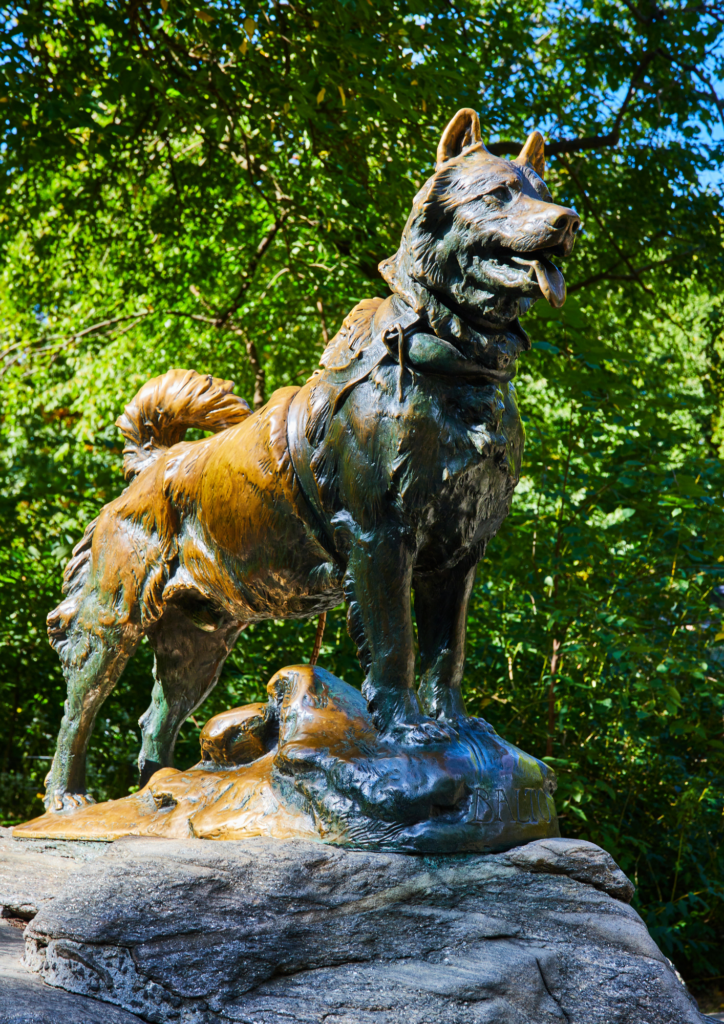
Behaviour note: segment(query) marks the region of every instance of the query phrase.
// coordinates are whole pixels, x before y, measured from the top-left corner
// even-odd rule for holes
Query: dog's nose
[[[580,218],[574,210],[567,209],[556,218],[553,226],[558,229],[563,229],[575,236],[580,228]]]
[[[559,207],[556,211],[550,222],[553,229],[559,232],[559,242],[563,245],[565,252],[565,256],[569,254],[573,247],[577,235],[580,230],[581,224],[580,217],[574,209]]]

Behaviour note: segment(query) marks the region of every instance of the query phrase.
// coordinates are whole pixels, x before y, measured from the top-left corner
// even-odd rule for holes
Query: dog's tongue
[[[566,289],[564,277],[555,265],[545,257],[529,260],[514,256],[514,262],[531,267],[536,274],[537,282],[547,301],[555,308],[559,308],[564,305],[566,298]]]

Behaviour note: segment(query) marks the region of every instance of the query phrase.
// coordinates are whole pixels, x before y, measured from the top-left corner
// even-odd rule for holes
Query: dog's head
[[[472,109],[459,110],[447,126],[438,147],[436,171],[416,196],[398,254],[380,265],[381,272],[393,289],[408,294],[416,283],[431,292],[443,304],[479,330],[502,330],[511,325],[542,295],[556,308],[565,302],[565,281],[552,259],[570,255],[581,222],[575,210],[554,204],[543,178],[545,167],[543,137],[534,131],[514,161],[491,155],[482,143],[478,116]]]

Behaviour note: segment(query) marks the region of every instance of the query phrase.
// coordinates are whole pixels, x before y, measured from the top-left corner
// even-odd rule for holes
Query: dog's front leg
[[[423,708],[435,718],[453,723],[466,715],[461,689],[464,668],[467,609],[475,577],[476,565],[461,564],[443,572],[425,576],[415,581],[415,611],[421,660],[422,678],[419,693]]]
[[[414,549],[402,530],[395,525],[386,523],[370,531],[357,533],[349,554],[345,585],[348,602],[348,621],[350,634],[357,644],[361,664],[365,673],[363,692],[376,725],[381,732],[403,742],[424,743],[452,738],[449,730],[421,713],[414,687],[414,647],[411,605],[411,590]]]

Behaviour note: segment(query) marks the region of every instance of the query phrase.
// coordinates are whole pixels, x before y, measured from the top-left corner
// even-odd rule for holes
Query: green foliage
[[[385,292],[376,264],[394,251],[414,192],[430,172],[439,133],[458,106],[478,108],[492,150],[512,154],[535,126],[549,138],[549,183],[556,198],[580,209],[586,230],[566,268],[570,299],[560,314],[537,305],[525,323],[535,343],[518,378],[528,440],[515,507],[479,572],[471,613],[467,681],[468,705],[529,752],[551,758],[557,769],[563,829],[609,848],[638,886],[637,904],[662,947],[691,978],[724,974],[724,873],[722,869],[722,615],[717,590],[724,582],[721,446],[724,442],[722,195],[715,178],[723,153],[711,139],[721,108],[721,21],[704,5],[588,0],[562,5],[540,0],[472,0],[462,11],[442,0],[357,0],[297,3],[61,1],[5,5],[0,94],[5,192],[0,211],[2,332],[0,486],[0,772],[4,822],[34,815],[62,711],[64,681],[45,637],[44,618],[59,598],[62,567],[85,525],[123,486],[115,418],[144,380],[177,365],[236,379],[237,391],[260,403],[275,387],[303,382],[347,310],[362,297]],[[200,717],[185,724],[176,753],[183,767],[196,761],[198,724],[220,709],[257,698],[277,668],[309,658],[315,623],[269,622],[246,631]],[[139,717],[149,700],[151,659],[143,645],[101,712],[88,766],[97,797],[116,797],[134,786]],[[332,615],[321,657],[325,666],[355,683],[359,675],[341,611]]]
[[[563,831],[595,841],[610,851],[639,887],[639,905],[655,938],[675,962],[695,962],[698,974],[719,973],[722,914],[723,767],[722,710],[724,656],[720,587],[724,572],[722,546],[722,464],[706,443],[706,325],[717,305],[697,293],[682,294],[676,312],[688,330],[631,310],[625,299],[604,310],[570,301],[561,316],[531,325],[537,350],[520,376],[527,414],[526,466],[513,509],[479,578],[469,636],[468,676],[471,706],[485,714],[505,736],[549,758],[560,775],[558,801]]]

